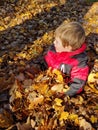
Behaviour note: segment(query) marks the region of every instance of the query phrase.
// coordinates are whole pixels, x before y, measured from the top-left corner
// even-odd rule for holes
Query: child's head
[[[73,51],[81,47],[81,46],[85,41],[85,32],[82,26],[77,22],[72,22],[68,23],[64,23],[57,28],[55,32],[55,37],[60,39],[62,43],[62,45],[65,49],[66,46],[71,46],[72,47],[72,51]]]

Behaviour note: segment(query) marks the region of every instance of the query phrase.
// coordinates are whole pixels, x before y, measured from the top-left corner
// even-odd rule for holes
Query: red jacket
[[[89,68],[87,64],[87,56],[85,50],[86,52],[86,44],[84,43],[81,48],[77,49],[76,51],[70,52],[62,52],[60,53],[56,52],[54,47],[53,47],[54,49],[48,51],[47,55],[45,57],[46,62],[48,66],[49,67],[53,67],[51,68],[55,69],[53,68],[60,69],[62,70],[62,66],[63,64],[64,73],[68,74],[69,76],[70,74],[70,82],[68,84],[70,88],[66,93],[66,94],[70,96],[74,96],[74,95],[79,93],[83,90],[83,86],[85,85],[88,75],[89,71]]]

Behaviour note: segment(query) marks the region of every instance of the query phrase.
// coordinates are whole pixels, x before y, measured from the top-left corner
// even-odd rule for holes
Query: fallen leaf
[[[80,122],[79,120],[80,128],[84,128],[82,129],[86,130],[89,129],[87,130],[92,130],[92,128],[91,124],[84,119],[81,119]]]
[[[60,121],[68,119],[69,113],[64,111],[61,113],[59,120],[60,120]]]
[[[63,106],[60,104],[64,101],[61,99],[57,98],[56,97],[54,101],[57,106]]]

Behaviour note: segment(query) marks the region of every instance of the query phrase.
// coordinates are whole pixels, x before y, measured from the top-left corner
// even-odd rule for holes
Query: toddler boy
[[[88,76],[89,70],[89,68],[87,64],[88,59],[87,58],[86,49],[85,36],[85,32],[82,26],[77,22],[72,22],[68,23],[64,23],[57,28],[55,32],[55,37],[54,44],[52,45],[50,50],[49,50],[45,56],[45,60],[49,68],[50,67],[53,69],[58,69],[62,71],[65,75],[69,75],[70,77],[70,82],[67,82],[69,89],[69,90],[64,94],[69,96],[73,96],[77,94],[78,94],[83,91],[83,88],[86,82]]]

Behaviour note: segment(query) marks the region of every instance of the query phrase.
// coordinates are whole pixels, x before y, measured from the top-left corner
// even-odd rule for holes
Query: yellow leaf
[[[83,130],[92,130],[92,128],[91,124],[84,119],[83,118],[79,120],[79,124],[80,128],[83,128]]]
[[[56,99],[54,100],[57,106],[62,106],[62,104],[60,104],[64,101],[58,98],[54,98]]]
[[[25,62],[21,60],[20,63],[21,65],[25,65]]]
[[[37,105],[42,103],[44,99],[44,98],[41,94],[40,96],[35,98],[31,101],[30,102],[28,109],[33,109],[35,105],[36,107]]]
[[[92,123],[97,123],[97,119],[98,118],[94,117],[94,114],[93,116],[92,114],[90,119]]]
[[[32,85],[32,86],[34,90],[38,90],[39,92],[39,88],[40,88],[38,84],[36,84]]]
[[[98,79],[98,72],[96,73],[91,72],[88,77],[88,81],[87,82],[89,86],[94,92],[98,94],[98,90],[94,87],[97,85]]]
[[[77,117],[74,121],[76,125],[79,125],[79,119]]]
[[[36,123],[32,118],[31,120],[31,124],[32,128],[34,128],[36,124]]]
[[[16,98],[22,98],[22,94],[18,91],[14,92],[16,93]]]
[[[41,94],[46,94],[48,89],[48,84],[43,84],[43,85],[41,89]]]
[[[64,111],[64,106],[61,106],[53,105],[53,109],[54,108],[56,112],[60,113]]]
[[[65,85],[63,89],[63,92],[66,92],[71,88],[67,85]]]
[[[20,58],[26,58],[27,53],[26,55],[26,53],[22,53],[22,52],[16,55]]]
[[[6,30],[5,29],[5,28],[1,26],[0,27],[0,31]]]
[[[96,28],[96,33],[98,33],[98,28]]]
[[[0,63],[4,62],[3,61],[1,57],[0,59]]]
[[[28,109],[33,109],[34,108],[34,104],[33,101],[29,104]]]
[[[52,101],[51,98],[47,97],[45,97],[45,101]]]
[[[94,76],[95,78],[95,73],[90,73],[88,77],[88,83],[93,82],[95,82]]]
[[[38,91],[36,92],[39,92],[41,94],[46,94],[48,90],[48,84],[40,83],[37,84],[33,86],[33,89]]]
[[[53,72],[53,74],[56,74],[57,78],[56,77],[56,81],[62,83],[63,81],[63,77],[60,71],[56,69],[54,69]]]
[[[73,113],[69,115],[69,119],[73,121],[76,121],[74,120],[78,119],[78,115],[77,114],[73,114]]]
[[[59,118],[60,121],[68,119],[69,114],[70,113],[66,112],[63,111],[60,116],[60,120]]]
[[[30,91],[28,91],[29,93],[27,97],[27,100],[28,98],[29,102],[32,102],[34,99],[35,98],[37,97],[37,93],[34,91],[30,93]],[[26,91],[25,90],[25,92],[26,92]]]
[[[40,119],[42,120],[40,121],[43,126],[45,122],[44,119]]]
[[[82,104],[84,101],[83,97],[81,96],[79,96],[78,104]]]
[[[45,42],[48,38],[48,33],[45,33],[43,37],[43,39]]]
[[[43,74],[41,74],[36,78],[36,82],[38,82],[43,78]]]
[[[63,84],[58,84],[54,85],[51,89],[52,91],[57,92],[62,92],[63,90]]]
[[[62,81],[63,83],[63,79],[62,75],[58,75],[56,81],[61,83]]]
[[[34,98],[33,102],[35,103],[33,104],[37,104],[35,105],[40,104],[43,102],[44,98],[42,95],[41,96]]]

